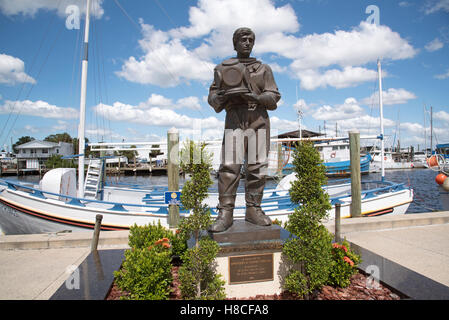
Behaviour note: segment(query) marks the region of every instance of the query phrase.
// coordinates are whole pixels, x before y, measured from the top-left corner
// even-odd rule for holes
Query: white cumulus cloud
[[[38,11],[42,10],[49,11],[55,11],[61,17],[67,17],[66,9],[68,6],[73,5],[78,6],[80,14],[85,14],[86,6],[86,0],[62,0],[58,1],[54,0],[0,0],[0,11],[4,14],[10,16],[22,14],[21,15],[34,17]],[[104,13],[102,6],[103,0],[91,0],[91,15],[100,19]]]
[[[4,54],[0,54],[0,83],[4,83],[6,84],[13,85],[17,83],[31,83],[33,84],[37,82],[31,77],[24,72],[25,66],[24,62],[20,59],[9,55]]]
[[[430,52],[433,52],[438,50],[444,47],[444,45],[442,41],[441,41],[437,38],[435,38],[435,39],[431,41],[425,45],[425,49]]]
[[[132,56],[126,60],[121,69],[116,74],[132,82],[157,85],[163,87],[173,87],[190,80],[204,81],[212,79],[214,64],[210,62],[201,60],[193,53],[186,48],[179,39],[170,39],[167,34],[156,30],[151,25],[146,25],[141,21],[144,38],[138,42],[144,53],[143,56],[136,58]]]
[[[343,104],[336,105],[334,106],[324,105],[318,108],[312,115],[314,119],[319,120],[329,120],[334,121],[355,118],[363,114],[363,109],[359,105],[356,99],[352,97],[346,98]]]
[[[445,111],[439,111],[435,113],[434,112],[433,116],[435,119],[444,121],[449,122],[449,113]]]
[[[449,12],[449,0],[430,0],[432,1],[428,1],[426,5],[425,12],[427,14],[429,14],[437,12],[441,10],[448,12]]]
[[[322,72],[317,69],[306,69],[302,70],[297,68],[294,61],[292,64],[292,70],[296,71],[296,77],[300,79],[300,85],[302,89],[309,90],[313,90],[319,87],[323,87],[324,88],[329,86],[337,88],[344,88],[358,85],[360,83],[373,80],[377,78],[377,72],[375,71],[360,67],[352,67],[348,66],[343,69],[344,70],[332,69]],[[384,76],[386,75],[385,71],[383,75]]]
[[[402,88],[397,89],[393,88],[390,88],[386,91],[382,91],[382,99],[383,105],[389,105],[404,104],[408,102],[409,100],[417,98],[415,94],[406,90]],[[370,96],[361,100],[361,103],[365,105],[379,105],[379,90]]]
[[[116,73],[129,81],[166,87],[171,87],[191,81],[210,82],[213,76],[213,69],[217,60],[234,55],[232,35],[236,28],[244,26],[250,27],[256,33],[256,40],[254,48],[254,56],[259,57],[267,53],[272,57],[278,57],[282,64],[275,62],[272,69],[276,72],[285,72],[300,80],[301,89],[310,90],[328,86],[339,88],[355,86],[375,78],[377,70],[371,70],[365,65],[376,62],[378,58],[389,60],[399,60],[413,58],[417,52],[410,43],[387,26],[371,24],[364,21],[348,30],[336,30],[319,34],[315,33],[302,36],[297,36],[300,26],[296,13],[289,4],[279,5],[269,0],[231,0],[227,1],[215,0],[201,0],[189,9],[189,24],[166,31],[158,30],[140,20],[143,38],[138,42],[143,54],[138,57],[130,56]]]
[[[173,109],[186,109],[200,110],[201,106],[198,97],[192,96],[187,97],[179,99],[175,102],[171,99],[158,94],[153,93],[146,101],[139,104],[139,108],[148,108],[155,107]]]
[[[0,105],[0,114],[16,113],[17,114],[33,116],[46,118],[65,119],[75,119],[79,117],[78,111],[72,108],[64,107],[60,107],[41,100],[35,101],[26,100],[20,101],[16,101],[6,100],[3,105]]]
[[[200,119],[191,117],[178,113],[171,109],[156,107],[143,108],[139,106],[135,106],[119,102],[114,102],[112,105],[100,104],[94,107],[95,111],[100,115],[112,121],[119,121],[131,123],[135,123],[154,126],[184,128],[192,128],[196,125],[200,125],[202,129],[217,128],[217,127],[222,128],[225,124],[221,121],[214,117],[209,117]]]

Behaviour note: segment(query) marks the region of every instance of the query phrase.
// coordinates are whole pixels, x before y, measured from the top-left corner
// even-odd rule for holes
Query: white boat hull
[[[109,209],[114,205],[104,205],[100,203],[94,203],[88,204],[84,207],[77,205],[72,205],[60,200],[52,199],[42,199],[23,191],[13,190],[6,188],[0,194],[0,202],[9,207],[15,209],[17,216],[28,215],[46,221],[41,232],[67,230],[88,230],[94,228],[97,213],[102,215],[102,230],[122,230],[127,229],[134,224],[141,225],[160,221],[162,225],[167,226],[167,214],[157,214],[155,208],[154,212],[149,212],[150,208],[137,210],[132,207],[122,206],[123,210],[119,207],[114,210]],[[19,230],[22,217],[16,220]],[[8,234],[7,228],[2,226],[3,233]],[[2,212],[2,220],[6,214],[4,209]],[[11,219],[7,220],[12,223]]]
[[[47,198],[45,193],[30,193],[30,190],[17,190],[3,185],[0,194],[0,202],[7,207],[0,211],[0,228],[7,234],[57,232],[65,230],[79,231],[93,229],[97,214],[102,214],[102,230],[120,230],[129,229],[133,224],[144,225],[160,222],[163,226],[168,227],[168,219],[167,206],[163,202],[162,191],[153,196],[150,190],[143,190],[116,188],[105,188],[105,201],[80,200],[75,198],[75,203],[66,202],[66,197],[62,200]],[[399,190],[389,190],[377,195],[367,193],[362,196],[362,215],[370,216],[385,214],[404,214],[413,199],[413,189],[403,188]],[[288,191],[280,189],[265,192],[262,204],[262,208],[272,220],[277,220],[283,223],[288,221],[289,214],[294,211],[295,205],[290,202],[288,195]],[[341,218],[350,217],[351,196],[344,196],[350,189],[350,183],[335,185],[324,188],[332,198],[338,197],[341,204]],[[245,194],[238,194],[234,214],[234,219],[245,219]],[[205,202],[210,206],[213,216],[217,215],[218,194],[211,194]],[[329,212],[329,219],[335,219],[335,206]],[[187,215],[187,212],[181,212],[181,216]],[[118,200],[122,203],[113,202]]]

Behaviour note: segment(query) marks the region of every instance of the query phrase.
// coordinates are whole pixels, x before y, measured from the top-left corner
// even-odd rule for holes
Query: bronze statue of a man
[[[265,182],[265,176],[268,165],[268,155],[270,144],[270,123],[267,110],[275,110],[281,97],[274,79],[271,68],[250,56],[255,40],[255,33],[250,28],[239,28],[234,32],[233,39],[234,48],[237,53],[237,57],[228,59],[217,65],[214,71],[214,81],[210,87],[208,101],[217,113],[226,110],[225,135],[223,139],[218,181],[219,199],[219,214],[214,224],[208,230],[212,232],[220,232],[229,228],[233,222],[233,213],[242,164],[245,163],[246,171],[245,199],[246,203],[246,211],[245,220],[258,225],[266,226],[271,225],[271,219],[261,210],[261,204]],[[239,142],[242,146],[244,154],[244,161],[234,160],[239,151]]]

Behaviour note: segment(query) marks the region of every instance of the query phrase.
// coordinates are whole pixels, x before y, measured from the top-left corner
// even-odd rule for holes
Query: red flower
[[[340,245],[337,243],[333,243],[332,246],[334,248],[340,248]]]
[[[345,256],[343,259],[344,261],[350,264],[351,267],[352,265],[353,267],[354,263],[349,257]]]
[[[171,247],[169,243],[165,242],[162,244],[164,246],[162,247],[169,248]]]
[[[348,251],[348,249],[343,245],[342,244],[340,248],[344,250],[346,254]]]

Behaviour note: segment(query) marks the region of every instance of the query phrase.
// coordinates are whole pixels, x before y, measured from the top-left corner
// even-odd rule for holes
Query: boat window
[[[334,146],[333,145],[332,150],[338,150],[338,146]]]
[[[323,147],[317,147],[317,148],[318,151],[322,151],[323,149]]]
[[[342,150],[346,149],[346,146],[340,146],[340,150]]]

